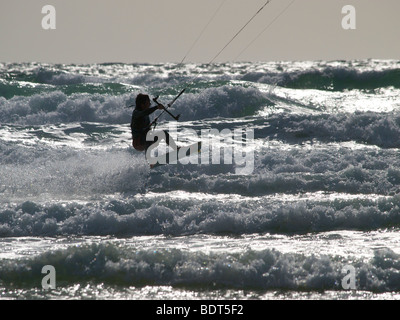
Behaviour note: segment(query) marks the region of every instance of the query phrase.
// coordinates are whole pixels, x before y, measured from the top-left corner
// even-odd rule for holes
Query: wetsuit
[[[152,144],[158,141],[158,137],[156,136],[153,141],[146,141],[147,133],[151,130],[150,125],[150,120],[149,115],[159,108],[156,106],[143,110],[135,108],[132,114],[131,126],[132,138],[133,139],[132,144],[135,149],[139,151],[144,151],[148,149]],[[175,144],[169,135],[167,131],[164,131],[165,137],[165,142],[174,149],[177,148]]]
[[[146,141],[146,136],[148,132],[151,128],[150,127],[150,120],[149,115],[158,109],[157,106],[142,110],[135,108],[132,114],[131,128],[133,143],[132,143],[134,148],[139,151],[143,151],[147,149],[155,141]]]

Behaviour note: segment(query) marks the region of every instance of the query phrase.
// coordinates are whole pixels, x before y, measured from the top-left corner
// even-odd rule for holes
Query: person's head
[[[138,94],[136,98],[136,107],[142,110],[149,108],[151,104],[149,96],[144,94]]]

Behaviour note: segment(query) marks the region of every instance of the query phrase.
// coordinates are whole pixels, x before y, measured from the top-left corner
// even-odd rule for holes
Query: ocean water
[[[32,63],[0,63],[0,297],[6,299],[348,299],[400,299],[400,71],[400,61],[363,60],[359,61],[337,61],[200,64],[105,64],[75,65]],[[239,163],[226,161],[221,151],[220,164],[210,163],[165,165],[151,171],[143,153],[132,150],[129,126],[133,104],[138,93],[146,93],[166,104],[190,82],[188,90],[170,109],[182,117],[176,124],[180,146],[199,140],[201,131],[206,129],[251,130],[255,137],[234,145],[235,150],[252,155],[252,170],[244,174],[237,173]],[[54,266],[56,287],[51,289],[42,288],[43,266]],[[171,118],[165,115],[160,118],[158,129],[168,129]],[[188,128],[199,136],[183,134]],[[220,147],[228,146],[228,140],[220,140]]]

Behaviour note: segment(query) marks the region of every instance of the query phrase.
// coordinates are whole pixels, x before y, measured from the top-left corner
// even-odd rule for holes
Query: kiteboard
[[[179,163],[179,160],[191,156],[195,154],[199,154],[201,151],[201,142],[198,142],[191,145],[183,147],[178,147],[178,149],[161,156],[158,157],[164,160],[163,161],[155,163],[150,165],[150,168],[153,169],[166,164],[175,164]]]

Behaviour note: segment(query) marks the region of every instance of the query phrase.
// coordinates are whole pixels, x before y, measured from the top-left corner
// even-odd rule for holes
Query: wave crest
[[[11,283],[15,286],[41,283],[41,270],[44,265],[51,265],[55,268],[58,282],[76,282],[83,283],[91,281],[97,283],[118,284],[138,286],[155,285],[166,285],[190,288],[237,289],[274,290],[343,290],[342,283],[343,276],[342,269],[347,262],[357,269],[357,290],[387,292],[400,290],[399,281],[395,281],[400,270],[400,256],[389,249],[376,250],[373,258],[366,261],[354,259],[348,262],[337,256],[321,256],[285,253],[269,249],[259,251],[247,250],[241,253],[214,253],[188,252],[178,249],[146,249],[138,250],[133,247],[106,243],[77,246],[46,253],[30,259],[19,260],[17,265],[14,261],[1,260],[0,276],[5,284]]]

